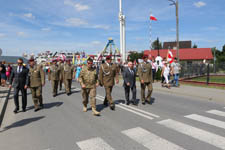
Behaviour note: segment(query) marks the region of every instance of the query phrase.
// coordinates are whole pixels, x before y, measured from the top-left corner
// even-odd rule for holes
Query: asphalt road
[[[87,113],[82,112],[82,101],[80,87],[77,83],[73,83],[73,94],[70,96],[65,95],[64,91],[61,91],[59,96],[52,98],[50,83],[49,85],[48,81],[43,91],[45,108],[35,113],[34,110],[30,92],[28,92],[28,112],[13,113],[14,105],[12,97],[9,101],[5,117],[0,132],[0,150],[91,150],[158,150],[214,150],[225,149],[225,108],[224,104],[212,102],[197,98],[165,93],[157,91],[153,92],[154,103],[151,105],[142,105],[141,103],[137,106],[127,106],[122,103],[125,97],[123,87],[117,86],[113,89],[113,99],[117,102],[116,111],[112,111],[107,107],[106,109],[102,104],[104,93],[104,89],[99,87],[97,94],[97,109],[101,112],[101,116],[97,117],[93,116],[90,109]],[[140,98],[140,90],[138,89],[136,98]]]

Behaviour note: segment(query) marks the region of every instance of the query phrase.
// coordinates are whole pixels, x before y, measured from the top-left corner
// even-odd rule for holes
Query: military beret
[[[149,58],[148,57],[148,55],[143,55],[143,59]]]
[[[111,56],[107,56],[106,59],[106,60],[110,60],[111,58]]]

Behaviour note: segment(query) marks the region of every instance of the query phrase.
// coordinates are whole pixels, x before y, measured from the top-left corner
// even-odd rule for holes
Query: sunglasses
[[[88,64],[94,64],[92,62],[88,62]]]

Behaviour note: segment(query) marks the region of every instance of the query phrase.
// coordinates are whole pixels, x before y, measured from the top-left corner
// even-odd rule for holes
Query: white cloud
[[[2,33],[0,33],[0,38],[4,38],[6,35]]]
[[[51,31],[51,28],[42,28],[41,31],[46,31],[47,32]]]
[[[66,24],[66,26],[72,26],[77,27],[81,26],[88,25],[88,23],[86,21],[79,18],[69,18],[65,20]]]
[[[103,44],[99,41],[92,41],[91,44],[96,45],[98,45]]]
[[[31,19],[35,19],[35,16],[31,13],[27,13],[23,15],[25,17]]]
[[[67,5],[71,6],[75,8],[75,10],[80,11],[82,11],[90,9],[91,8],[87,5],[84,5],[80,3],[75,2],[71,0],[64,0],[64,4]]]
[[[215,31],[219,29],[218,27],[214,27],[213,26],[209,27],[203,28],[204,31]]]
[[[194,5],[195,6],[198,8],[205,6],[207,4],[205,2],[199,1],[200,2],[195,2]]]
[[[17,36],[21,37],[25,37],[26,35],[26,33],[24,32],[17,32]]]
[[[111,27],[107,25],[95,25],[91,27],[97,29],[102,29],[107,30]]]
[[[59,26],[70,27],[78,27],[82,28],[97,29],[102,29],[106,30],[110,29],[110,26],[108,25],[103,25],[99,24],[97,25],[93,24],[89,24],[87,21],[80,18],[68,18],[63,22],[57,22],[51,23],[51,24]]]

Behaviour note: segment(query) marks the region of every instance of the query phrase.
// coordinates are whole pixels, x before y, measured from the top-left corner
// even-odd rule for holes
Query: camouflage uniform
[[[84,111],[87,111],[87,107],[89,95],[91,100],[91,104],[92,110],[94,115],[99,115],[99,112],[96,111],[96,84],[98,84],[98,78],[97,74],[96,69],[92,67],[92,68],[89,69],[87,66],[84,66],[81,71],[79,78],[79,81],[82,87],[85,86],[85,88],[82,88],[82,95],[83,99]]]

